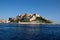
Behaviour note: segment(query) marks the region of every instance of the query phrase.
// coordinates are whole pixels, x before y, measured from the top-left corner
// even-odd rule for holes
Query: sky
[[[31,13],[31,14],[36,13],[54,22],[55,23],[56,23],[60,24],[60,0],[0,0],[0,19],[8,19],[10,17],[16,17],[18,14]]]

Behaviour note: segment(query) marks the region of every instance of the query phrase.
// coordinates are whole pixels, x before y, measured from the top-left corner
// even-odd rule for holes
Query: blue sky
[[[60,0],[0,0],[0,19],[8,19],[10,17],[15,17],[19,14],[28,13],[37,13],[42,16],[57,23],[60,23]]]

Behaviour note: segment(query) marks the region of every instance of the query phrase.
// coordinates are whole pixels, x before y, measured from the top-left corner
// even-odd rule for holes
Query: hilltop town
[[[13,18],[9,18],[8,20],[0,20],[0,23],[13,23],[26,24],[42,24],[51,23],[53,22],[49,20],[44,18],[41,16],[35,13],[33,14],[24,13],[26,14],[20,14]]]

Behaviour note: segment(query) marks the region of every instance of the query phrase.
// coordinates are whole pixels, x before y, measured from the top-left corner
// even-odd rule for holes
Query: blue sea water
[[[47,24],[41,24],[43,25],[35,24],[0,24],[0,40],[60,40],[60,25],[58,24],[52,24],[54,25],[50,24],[49,25]]]

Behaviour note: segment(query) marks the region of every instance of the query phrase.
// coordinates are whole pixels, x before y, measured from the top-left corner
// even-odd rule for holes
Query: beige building
[[[9,21],[7,20],[2,19],[4,20],[0,20],[0,23],[9,23]]]
[[[33,13],[33,16],[40,17],[40,15],[39,15],[35,13],[34,15]]]
[[[36,16],[32,16],[32,18],[30,18],[30,21],[32,21],[36,19]]]

